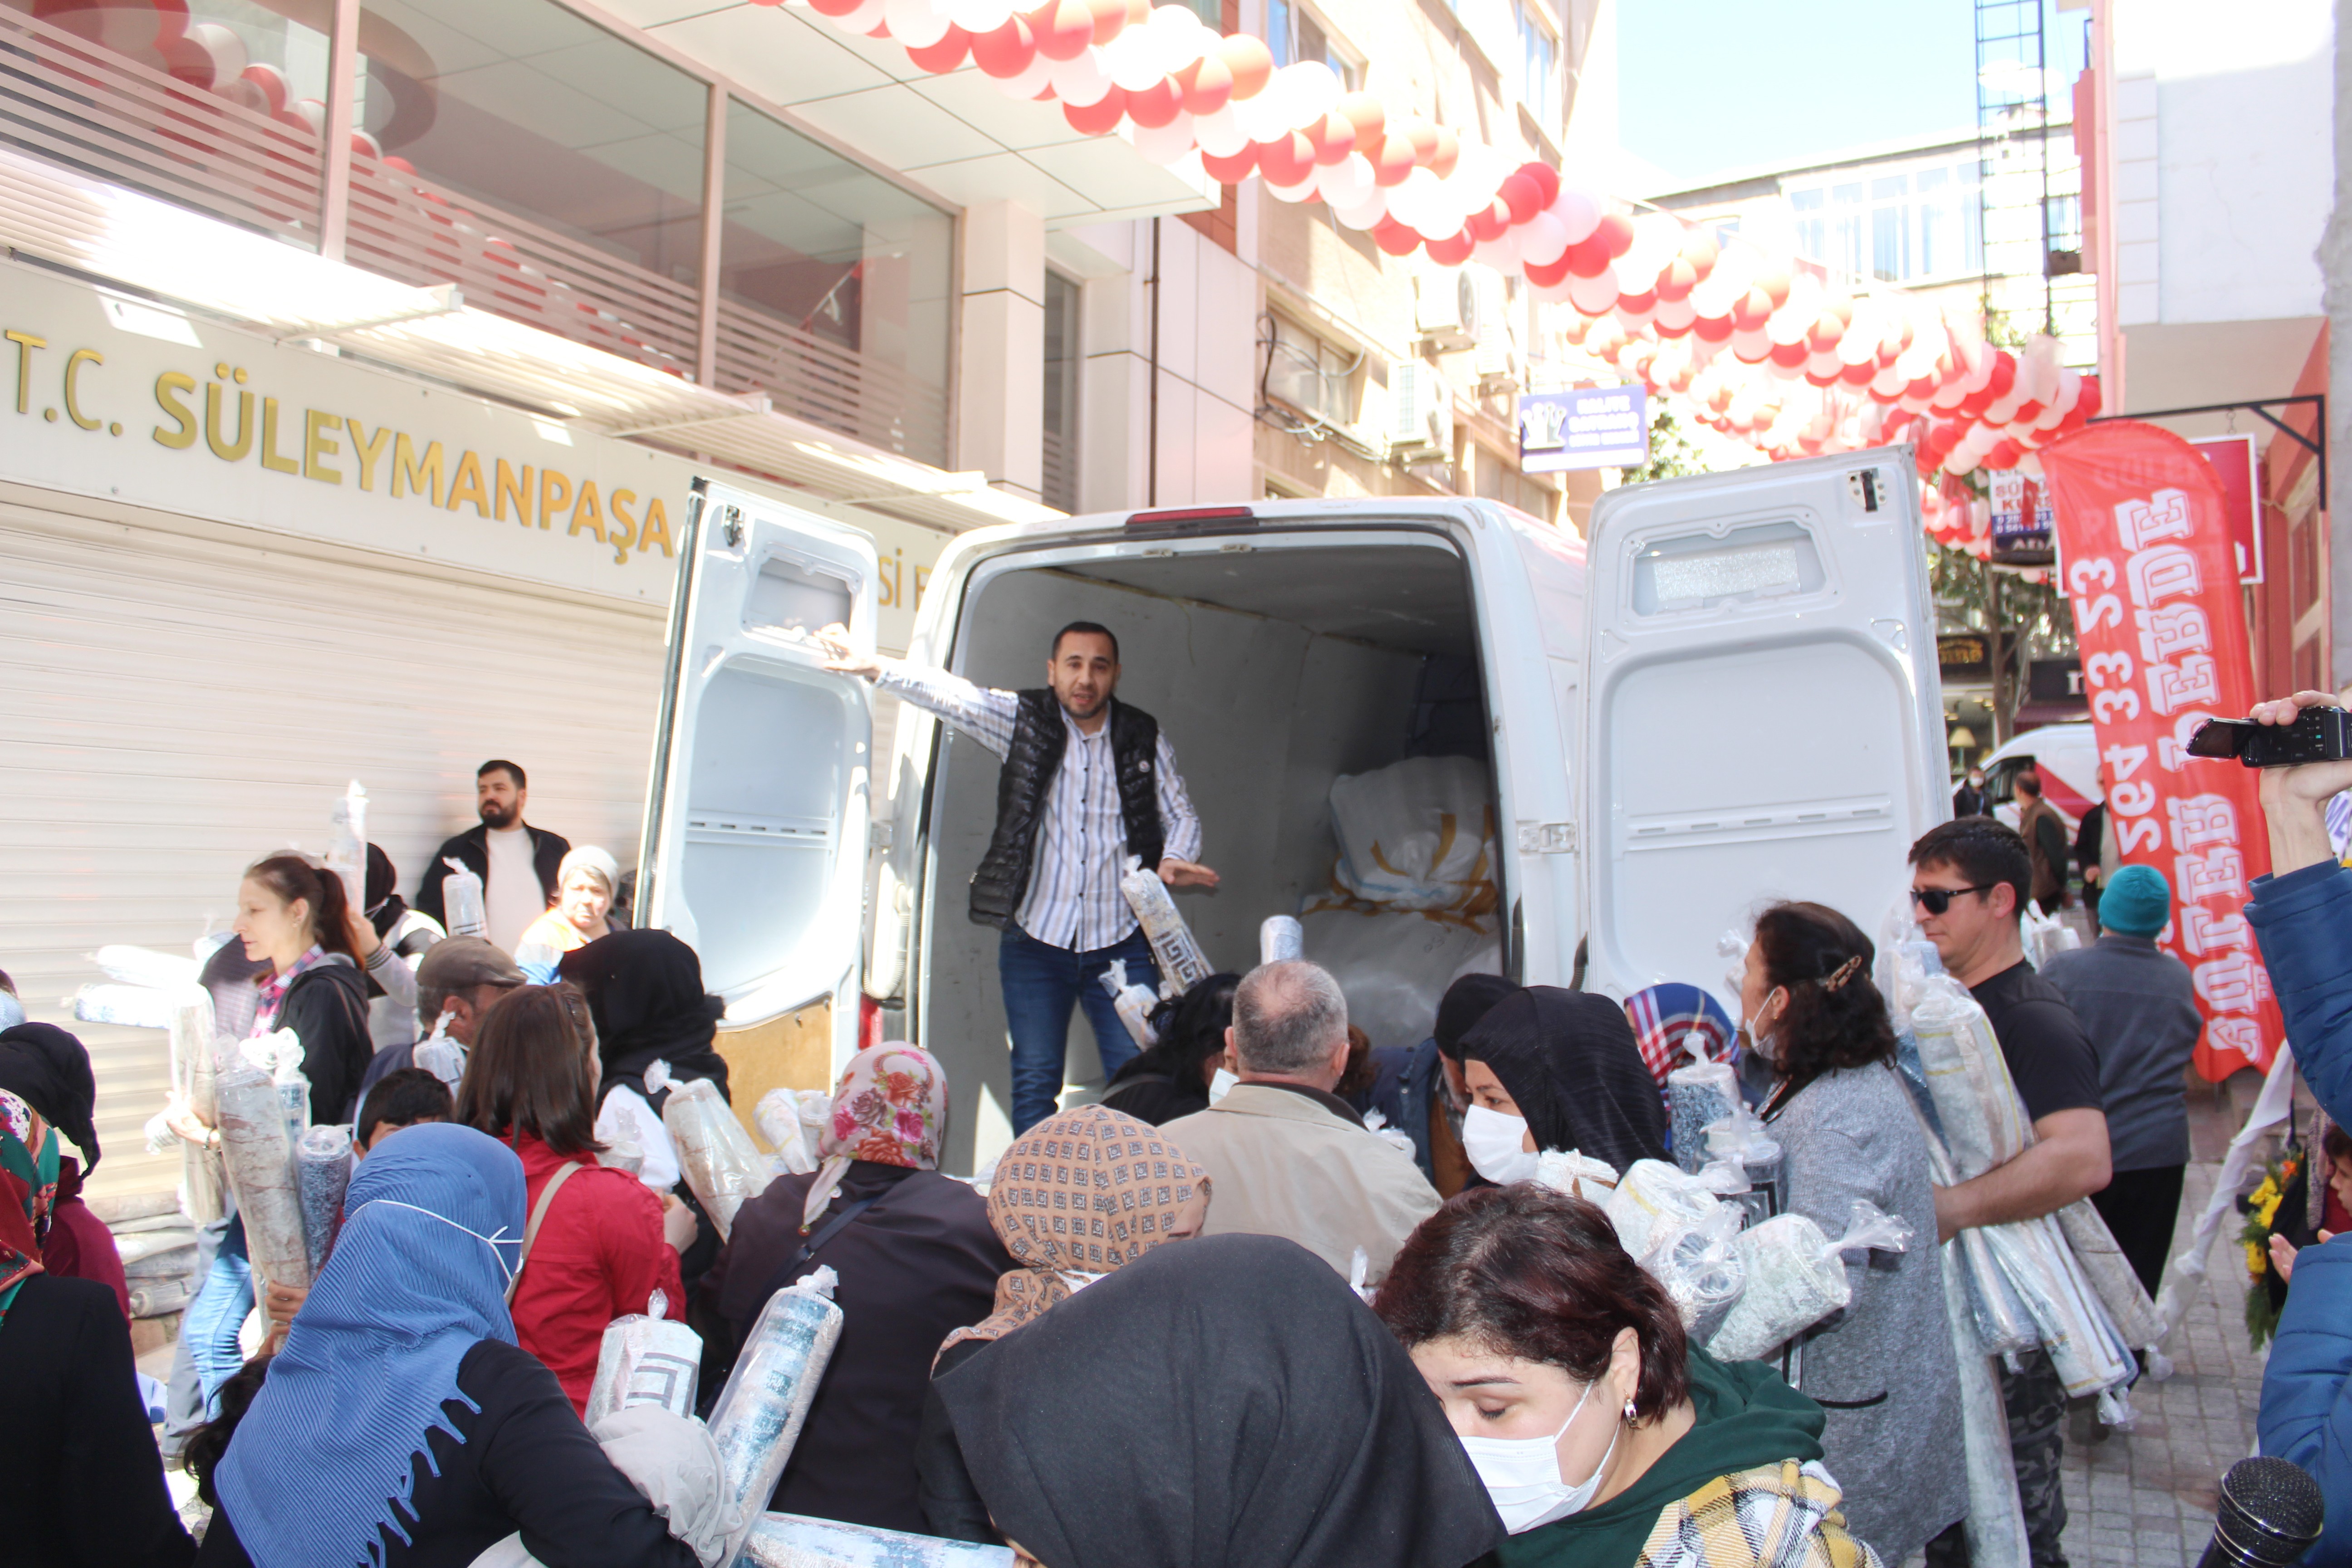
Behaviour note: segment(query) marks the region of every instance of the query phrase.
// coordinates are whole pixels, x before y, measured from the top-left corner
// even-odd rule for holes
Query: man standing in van
[[[1100,981],[1113,962],[1124,961],[1129,983],[1156,988],[1158,977],[1149,943],[1118,885],[1128,858],[1138,858],[1171,887],[1215,888],[1218,874],[1197,862],[1202,834],[1167,738],[1150,714],[1114,699],[1120,668],[1117,637],[1099,624],[1075,622],[1057,632],[1049,648],[1046,687],[1018,691],[984,689],[944,670],[856,655],[838,625],[819,635],[832,655],[826,668],[874,680],[881,689],[944,718],[1003,759],[994,836],[971,881],[971,919],[1001,929],[999,964],[1012,1046],[1013,1121],[1015,1137],[1055,1110],[1062,1087],[1072,1004],[1082,1006],[1093,1028],[1105,1075],[1113,1075],[1137,1051]]]
[[[2034,880],[2035,867],[2021,835],[1993,818],[1975,816],[1937,826],[1911,847],[1913,914],[1944,965],[1984,1009],[2037,1141],[2015,1158],[1934,1194],[1940,1242],[1962,1229],[2037,1218],[2106,1188],[2111,1179],[2111,1156],[2097,1057],[2063,993],[2036,972],[2022,952],[2020,921]],[[2063,1568],[2062,1533],[2067,1518],[2060,1480],[2066,1396],[2047,1349],[2038,1347],[2017,1357],[2020,1370],[1998,1369],[2032,1568]],[[1966,1561],[1957,1525],[1926,1549],[1929,1568]]]

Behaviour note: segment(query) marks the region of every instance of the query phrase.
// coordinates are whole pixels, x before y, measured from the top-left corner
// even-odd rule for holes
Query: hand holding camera
[[[2246,765],[2262,768],[2261,796],[2270,831],[2273,876],[2336,858],[2325,819],[2326,802],[2352,785],[2352,717],[2337,696],[2310,689],[2255,705],[2247,720],[2216,721],[2204,726],[2190,739],[2189,752],[2198,756],[2235,756]]]

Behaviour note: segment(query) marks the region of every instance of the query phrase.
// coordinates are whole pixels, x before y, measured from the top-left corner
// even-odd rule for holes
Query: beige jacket
[[[1212,1196],[1202,1234],[1244,1233],[1285,1237],[1309,1249],[1345,1276],[1359,1246],[1366,1251],[1372,1282],[1383,1279],[1394,1256],[1417,1225],[1440,1206],[1441,1200],[1408,1153],[1303,1095],[1278,1087],[1242,1083],[1209,1110],[1169,1122],[1160,1131],[1211,1174]]]

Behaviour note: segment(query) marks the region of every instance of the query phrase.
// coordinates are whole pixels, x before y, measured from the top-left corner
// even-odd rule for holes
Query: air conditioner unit
[[[1418,360],[1409,359],[1398,363],[1391,371],[1388,451],[1391,460],[1409,461],[1432,458],[1450,459],[1453,448],[1454,414],[1451,389],[1433,367]]]
[[[1518,369],[1518,347],[1503,278],[1493,269],[1480,265],[1464,268],[1462,281],[1473,302],[1471,315],[1474,321],[1475,372],[1482,384],[1508,381],[1515,389],[1523,378]]]
[[[1422,338],[1441,350],[1456,351],[1475,347],[1478,323],[1478,298],[1466,268],[1425,271],[1415,277],[1417,331]]]

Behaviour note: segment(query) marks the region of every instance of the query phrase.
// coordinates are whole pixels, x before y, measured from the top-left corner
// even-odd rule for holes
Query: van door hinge
[[[1547,854],[1573,853],[1576,848],[1574,823],[1566,822],[1544,823],[1521,821],[1517,824],[1517,849],[1521,854]]]
[[[894,823],[887,819],[869,821],[869,849],[873,851],[887,851],[892,847],[894,836]]]

